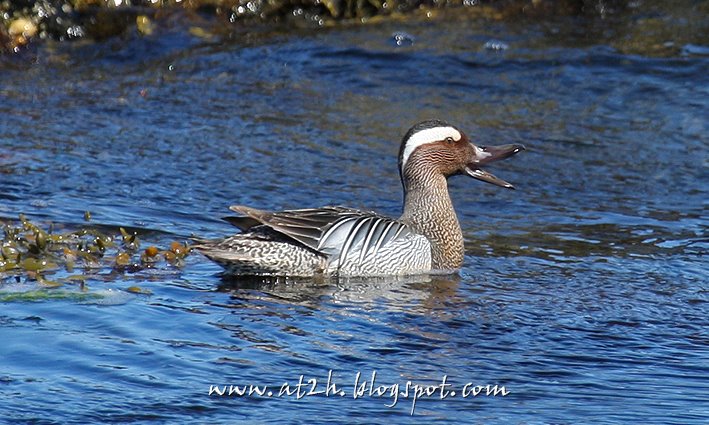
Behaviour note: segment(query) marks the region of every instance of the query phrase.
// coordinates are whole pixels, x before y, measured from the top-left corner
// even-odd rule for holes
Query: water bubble
[[[502,41],[496,40],[490,40],[485,43],[484,47],[486,50],[501,51],[507,50],[510,46],[508,44]]]
[[[414,36],[408,33],[401,31],[397,31],[392,34],[392,37],[397,46],[410,46],[414,44],[415,40]]]
[[[73,25],[66,29],[67,36],[70,38],[81,38],[85,36],[85,34],[84,30],[81,26],[77,25]]]

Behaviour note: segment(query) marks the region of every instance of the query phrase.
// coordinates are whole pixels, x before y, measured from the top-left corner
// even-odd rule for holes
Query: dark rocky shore
[[[150,35],[168,22],[183,19],[210,21],[214,25],[229,28],[237,25],[270,24],[316,27],[341,23],[368,23],[385,17],[394,18],[417,13],[430,14],[445,8],[459,8],[472,17],[498,20],[522,15],[533,17],[560,15],[589,15],[602,17],[622,11],[638,3],[627,0],[254,0],[5,0],[0,2],[0,51],[17,52],[37,40],[71,40],[85,38],[99,40],[121,35],[129,31],[136,31],[143,35]]]

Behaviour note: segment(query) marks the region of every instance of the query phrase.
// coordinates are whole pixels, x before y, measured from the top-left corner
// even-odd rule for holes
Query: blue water
[[[74,226],[90,210],[95,225],[137,228],[144,243],[163,245],[195,235],[214,238],[234,230],[220,219],[232,203],[274,209],[340,204],[399,215],[401,197],[395,158],[401,136],[412,123],[435,116],[453,122],[481,144],[525,143],[528,150],[493,168],[494,173],[519,188],[511,192],[459,176],[449,182],[466,240],[467,261],[459,277],[337,282],[225,282],[217,274],[221,269],[195,252],[184,265],[118,274],[104,269],[86,282],[94,298],[66,297],[0,304],[0,421],[13,423],[155,422],[160,423],[408,423],[413,420],[458,423],[543,424],[703,424],[709,422],[709,325],[708,198],[709,38],[687,40],[680,24],[663,36],[666,45],[631,34],[633,19],[591,34],[578,32],[578,27],[609,24],[561,17],[553,21],[419,20],[334,29],[281,31],[200,38],[176,29],[145,38],[133,35],[100,43],[45,44],[17,59],[0,58],[0,219],[12,223],[21,211],[37,222]],[[267,386],[273,396],[216,396],[209,386]],[[317,395],[277,395],[285,382],[293,391],[301,377],[317,381]],[[507,395],[463,397],[463,389],[502,386]],[[412,390],[392,407],[391,385],[407,386]],[[32,284],[5,276],[0,293]],[[438,391],[413,401],[414,388],[438,387]],[[325,394],[329,371],[339,393]],[[130,285],[148,289],[153,295],[127,293]],[[372,373],[383,395],[368,392]],[[396,45],[397,31],[414,42]],[[364,390],[355,400],[357,373]]]

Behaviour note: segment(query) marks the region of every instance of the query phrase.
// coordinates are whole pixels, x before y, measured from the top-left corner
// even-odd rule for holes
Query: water
[[[449,20],[397,22],[369,26],[197,38],[175,30],[144,39],[132,36],[96,44],[46,45],[18,60],[4,59],[0,79],[0,217],[10,220],[23,211],[34,220],[73,225],[89,210],[98,225],[137,227],[144,241],[159,244],[196,235],[215,237],[233,231],[221,218],[234,203],[274,209],[340,204],[398,215],[401,199],[396,160],[400,137],[414,122],[435,116],[453,122],[482,144],[524,142],[529,150],[494,167],[493,172],[519,188],[510,192],[460,176],[449,183],[466,239],[467,260],[459,277],[340,282],[224,282],[216,275],[220,269],[195,253],[184,267],[102,276],[87,283],[99,300],[71,298],[3,303],[0,314],[0,402],[4,421],[39,423],[135,422],[318,422],[407,423],[413,418],[453,422],[700,424],[709,421],[709,326],[707,254],[709,63],[706,35],[681,30],[706,25],[692,14],[666,17],[667,27],[642,37],[633,34],[639,21],[623,17],[613,21],[576,19],[491,21]],[[210,397],[210,385],[260,385],[275,391],[314,378],[324,392],[329,372],[342,395]],[[389,394],[354,397],[356,376],[368,383],[376,371],[375,385],[440,385],[445,376],[456,396],[400,397],[395,407]],[[504,386],[507,396],[461,396],[467,384]],[[132,284],[151,290],[151,296],[126,293]],[[1,290],[12,291],[13,281],[6,280]]]

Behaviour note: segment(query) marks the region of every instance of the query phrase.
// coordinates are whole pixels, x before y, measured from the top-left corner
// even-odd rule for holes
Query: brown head
[[[511,184],[479,168],[489,163],[509,157],[525,149],[523,145],[515,144],[496,146],[478,146],[472,143],[464,133],[455,127],[443,121],[437,120],[428,120],[415,125],[407,132],[402,141],[399,154],[399,171],[405,190],[407,189],[407,182],[422,171],[439,173],[446,177],[459,174],[465,174],[476,179],[507,188],[514,189]]]

